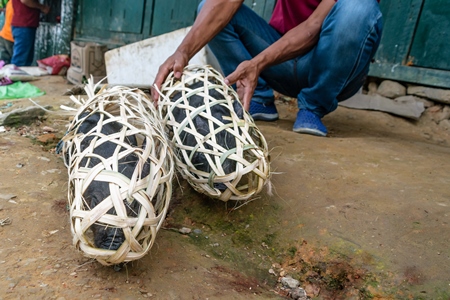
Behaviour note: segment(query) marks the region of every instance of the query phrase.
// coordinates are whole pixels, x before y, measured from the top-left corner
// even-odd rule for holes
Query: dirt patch
[[[352,258],[346,257],[331,253],[327,247],[323,247],[319,249],[309,246],[307,242],[303,241],[302,243],[289,249],[291,256],[283,261],[283,265],[274,265],[274,271],[280,275],[289,274],[294,278],[300,281],[307,294],[313,297],[320,297],[324,299],[349,299],[353,298],[362,299],[368,299],[372,297],[371,293],[368,289],[374,276],[366,269],[362,268],[360,263],[352,261]]]
[[[180,177],[174,185],[175,190],[166,222],[157,237],[157,243],[147,256],[117,271],[86,258],[73,248],[66,206],[67,188],[67,172],[60,156],[54,153],[54,145],[64,135],[68,118],[57,114],[48,114],[37,123],[0,134],[0,219],[10,218],[12,224],[0,226],[0,237],[3,244],[0,250],[0,287],[2,299],[64,299],[85,298],[108,299],[272,299],[288,298],[293,295],[279,283],[284,275],[298,280],[309,296],[319,299],[449,299],[450,239],[449,221],[450,209],[449,175],[450,153],[448,132],[425,119],[413,122],[383,113],[339,108],[323,120],[330,132],[328,139],[296,134],[291,131],[296,110],[292,103],[279,101],[277,105],[281,119],[272,123],[258,122],[259,127],[268,140],[271,151],[274,197],[262,192],[259,198],[236,209],[241,204],[218,202],[197,194]],[[48,95],[34,99],[41,105],[51,105],[56,112],[61,104],[71,104],[67,96],[61,96],[70,86],[60,77],[47,77],[35,82]],[[12,101],[11,109],[30,106],[28,100]],[[178,230],[183,227],[191,228],[191,234],[181,234]],[[49,133],[57,138],[42,138]],[[43,127],[56,130],[48,133]]]

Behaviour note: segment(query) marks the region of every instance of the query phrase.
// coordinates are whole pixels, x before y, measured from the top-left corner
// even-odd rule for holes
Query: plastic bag
[[[4,67],[0,69],[0,77],[8,77],[10,80],[15,81],[29,81],[37,79],[37,77],[31,75],[25,71],[18,67],[12,64],[9,64],[4,66]]]
[[[0,86],[0,100],[9,99],[27,98],[40,96],[45,94],[45,92],[41,90],[37,87],[29,83],[16,82],[12,84],[5,86]]]
[[[48,74],[53,75],[65,75],[70,65],[70,59],[68,55],[60,54],[62,55],[54,55],[50,57],[41,60],[37,60],[38,66],[47,70]]]

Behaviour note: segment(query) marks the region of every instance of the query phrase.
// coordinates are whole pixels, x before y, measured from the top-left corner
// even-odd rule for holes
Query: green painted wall
[[[381,0],[380,4],[384,20],[384,28],[381,43],[375,58],[375,63],[371,66],[369,75],[377,77],[439,87],[450,88],[450,0]]]
[[[187,27],[192,25],[195,19],[196,15],[197,8],[199,1],[197,0],[183,0],[181,3],[180,0],[155,0],[154,11],[154,16],[151,28],[150,36],[155,36],[176,30],[182,28]]]
[[[61,18],[59,23],[50,20],[41,23],[36,44],[36,59],[42,58],[61,53],[70,53],[70,40],[91,41],[106,44],[111,48],[121,46],[192,25],[195,19],[197,6],[200,0],[135,0],[131,1],[107,0],[60,0]],[[381,0],[380,4],[384,20],[384,29],[380,47],[376,54],[375,61],[371,66],[369,75],[377,77],[434,86],[450,88],[450,0]],[[276,0],[245,0],[245,4],[254,10],[268,21]]]
[[[111,48],[135,42],[149,37],[150,29],[153,18],[153,12],[154,0],[136,0],[130,1],[108,0],[78,0],[77,11],[75,23],[75,30],[73,40],[96,42],[106,44]]]
[[[111,48],[127,44],[172,31],[192,25],[195,19],[197,8],[201,0],[138,0],[130,1],[108,0],[78,0],[78,10],[76,22],[74,39],[84,41],[94,41],[107,44]],[[260,15],[267,20],[269,19],[274,6],[275,0],[246,0],[245,4],[252,8]]]
[[[450,1],[446,0],[428,0],[423,3],[420,17],[417,23],[417,26],[413,41],[409,55],[409,61],[414,65],[422,67],[444,70],[450,70]]]
[[[276,0],[244,0],[244,4],[251,8],[259,15],[267,21],[269,21],[270,18],[275,4]]]
[[[95,42],[107,44],[109,48],[114,48],[192,25],[195,19],[198,5],[201,0],[135,0],[131,1],[115,0],[62,0],[56,1],[44,0],[44,3],[52,6],[51,12],[41,23],[37,33],[35,58],[40,59],[56,54],[70,54],[70,40]],[[245,4],[252,8],[260,15],[267,20],[269,19],[276,0],[246,0]]]

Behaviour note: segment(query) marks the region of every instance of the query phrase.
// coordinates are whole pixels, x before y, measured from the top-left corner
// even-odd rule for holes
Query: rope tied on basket
[[[235,91],[225,83],[222,75],[210,66],[202,66],[190,65],[185,68],[180,79],[176,79],[172,71],[163,84],[159,93],[158,110],[163,123],[168,129],[172,147],[174,151],[177,168],[182,175],[194,189],[213,198],[217,198],[224,201],[233,200],[246,200],[259,193],[268,181],[270,172],[267,142],[251,117],[243,108]]]
[[[86,88],[88,100],[72,97],[71,99],[79,108],[73,111],[74,117],[63,140],[62,151],[65,164],[68,168],[69,180],[68,196],[70,208],[71,229],[75,246],[83,251],[86,256],[94,258],[106,266],[138,259],[144,256],[154,244],[156,234],[165,218],[171,197],[174,162],[162,125],[158,119],[157,113],[150,99],[139,89],[117,86],[108,89],[104,88],[95,94],[95,87],[91,78]]]

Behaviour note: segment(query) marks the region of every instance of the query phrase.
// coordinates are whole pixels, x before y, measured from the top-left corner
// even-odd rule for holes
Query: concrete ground
[[[165,231],[161,230],[157,238],[158,243],[145,258],[129,266],[126,271],[116,272],[84,257],[72,247],[68,216],[65,210],[67,175],[60,157],[42,145],[22,136],[18,132],[39,136],[44,125],[55,128],[57,139],[63,135],[67,118],[55,114],[29,128],[0,133],[0,195],[0,219],[9,218],[13,223],[0,227],[0,237],[4,244],[0,249],[0,261],[3,271],[0,275],[0,299],[25,299],[31,295],[38,299],[70,299],[91,297],[105,299],[261,299],[289,297],[289,292],[281,288],[276,279],[288,275],[297,278],[310,297],[321,299],[450,299],[450,175],[450,134],[424,118],[414,122],[380,112],[345,109],[341,107],[323,119],[330,132],[327,138],[296,134],[291,130],[296,114],[295,104],[279,101],[280,120],[272,123],[257,122],[271,149],[273,196],[262,192],[261,197],[234,211],[229,210],[232,204],[224,204],[198,196],[183,184],[186,193],[181,197],[177,187]],[[62,77],[48,76],[33,82],[48,94],[35,99],[40,105],[51,105],[55,108],[71,101],[63,93],[71,87]],[[183,226],[202,229],[202,237],[181,235],[170,229]],[[2,112],[31,105],[26,99],[10,101],[14,105]]]

